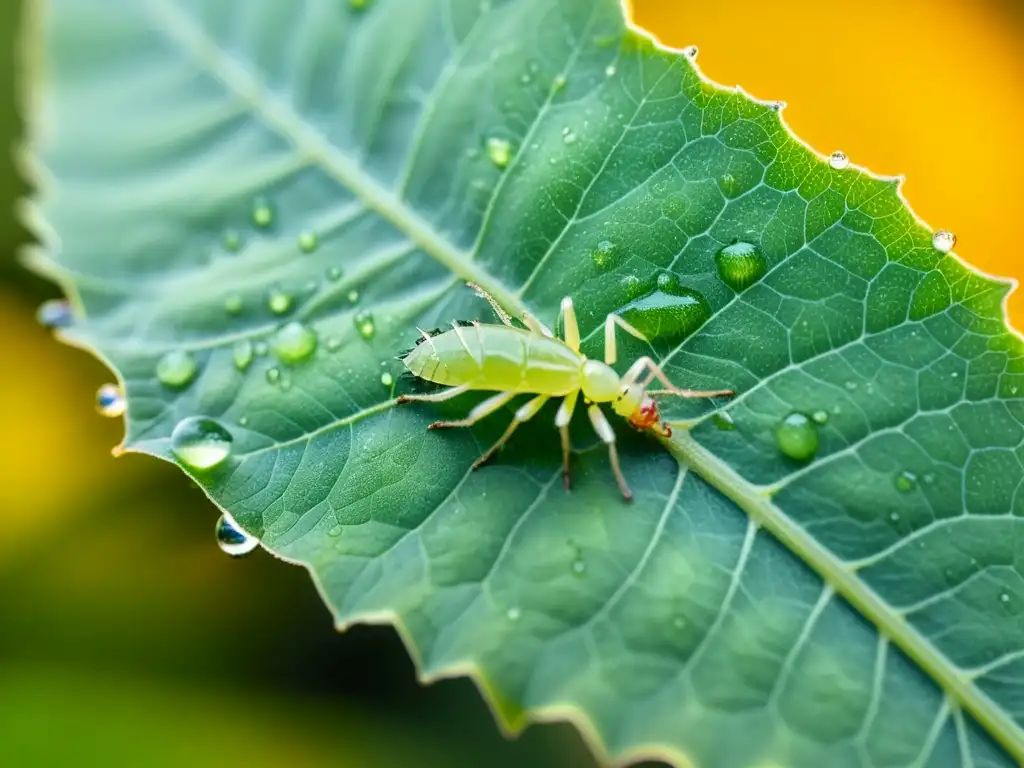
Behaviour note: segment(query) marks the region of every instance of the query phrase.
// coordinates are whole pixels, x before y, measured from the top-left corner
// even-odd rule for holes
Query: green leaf
[[[231,436],[229,459],[196,477],[214,501],[273,552],[308,567],[341,628],[355,622],[394,622],[426,679],[471,673],[511,730],[533,719],[572,718],[609,757],[661,755],[702,766],[1007,766],[1024,757],[1024,584],[1018,522],[1024,511],[1024,344],[1008,330],[1001,306],[1008,289],[934,248],[891,180],[831,166],[789,135],[776,106],[709,84],[690,60],[627,28],[614,0],[279,2],[61,0],[44,19],[46,85],[37,95],[31,156],[55,182],[32,208],[49,245],[32,263],[65,285],[81,319],[61,335],[107,359],[128,389],[127,449],[173,459],[171,432],[186,417],[214,418]],[[471,461],[506,427],[510,411],[468,430],[426,432],[432,420],[464,413],[474,399],[394,408],[399,353],[425,328],[494,315],[461,284],[477,281],[515,315],[528,309],[552,324],[563,295],[575,298],[588,355],[601,355],[601,321],[652,291],[703,297],[711,314],[692,328],[678,301],[663,325],[649,319],[651,300],[631,306],[668,335],[647,346],[629,339],[619,357],[653,354],[683,387],[737,389],[733,402],[673,404],[676,432],[664,447],[619,425],[624,470],[637,497],[630,507],[620,501],[603,450],[579,422],[574,491],[562,491],[558,439],[547,408],[485,470],[470,472]],[[776,430],[793,411],[816,433],[818,450],[808,462],[787,458],[776,446]],[[815,444],[791,433],[780,442],[794,456]]]

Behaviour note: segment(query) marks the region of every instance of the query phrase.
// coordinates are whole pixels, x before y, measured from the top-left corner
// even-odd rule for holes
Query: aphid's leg
[[[611,467],[621,493],[627,501],[632,501],[632,493],[622,473],[616,446],[616,437],[612,427],[598,405],[594,403],[588,407],[587,413],[595,431],[608,447]]]
[[[668,388],[663,390],[649,390],[647,394],[669,394],[686,398],[704,398],[734,395],[734,391],[726,389],[701,391],[677,388],[667,377],[663,371],[652,358],[645,356],[638,359],[627,371],[622,380],[623,386],[631,385],[638,379],[645,368],[649,369],[648,379],[644,383],[645,387],[654,377],[659,380]]]
[[[546,395],[539,395],[521,406],[516,412],[513,420],[505,432],[494,445],[472,464],[473,469],[477,469],[491,458],[507,441],[519,425],[526,422],[536,414],[550,397]]]
[[[396,400],[397,405],[409,402],[442,402],[456,397],[464,393],[469,390],[469,385],[459,385],[434,394],[425,395],[409,394],[400,395]]]
[[[609,365],[614,365],[617,359],[617,351],[615,335],[615,326],[617,325],[624,330],[642,341],[648,341],[648,339],[639,331],[619,316],[613,313],[608,315],[605,322],[605,362]]]
[[[429,425],[428,429],[456,427],[468,427],[497,410],[514,398],[518,393],[513,391],[499,393],[481,402],[470,411],[465,419],[454,421],[438,421]]]
[[[493,310],[505,325],[512,326],[512,321],[510,316],[498,303],[492,296],[481,287],[475,283],[467,281],[466,285],[474,291],[479,297],[484,299],[489,303]]]
[[[564,484],[567,491],[571,486],[571,445],[569,431],[569,426],[580,391],[576,390],[565,397],[557,412],[555,422],[560,432],[562,451]]]
[[[575,351],[579,351],[580,347],[580,337],[576,315],[571,297],[566,296],[561,303],[561,314],[563,326],[563,333],[565,344]]]
[[[523,312],[522,319],[529,329],[533,331],[552,339],[554,336],[553,332],[542,323],[531,313],[527,311]]]

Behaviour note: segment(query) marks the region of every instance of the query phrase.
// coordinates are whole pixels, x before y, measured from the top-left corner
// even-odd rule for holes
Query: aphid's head
[[[671,437],[671,428],[661,420],[660,413],[656,402],[650,395],[646,394],[644,387],[637,382],[623,387],[618,397],[613,404],[613,409],[620,415],[627,419],[631,426],[639,430],[649,430],[665,437]]]

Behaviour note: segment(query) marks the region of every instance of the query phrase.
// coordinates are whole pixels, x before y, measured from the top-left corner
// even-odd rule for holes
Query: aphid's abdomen
[[[451,386],[468,385],[471,389],[527,392],[557,396],[566,394],[578,388],[582,358],[562,343],[521,329],[492,325],[457,327],[421,343],[404,358],[404,364],[414,375],[439,384]]]

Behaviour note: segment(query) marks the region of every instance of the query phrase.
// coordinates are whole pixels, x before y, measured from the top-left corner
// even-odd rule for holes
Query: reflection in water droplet
[[[253,205],[252,214],[253,223],[260,228],[267,228],[272,224],[274,215],[273,210],[269,202],[264,198],[257,198]]]
[[[819,439],[815,426],[808,417],[801,413],[796,412],[788,414],[776,429],[775,434],[776,443],[780,451],[789,458],[798,461],[808,461],[814,457],[819,447]]]
[[[291,295],[279,289],[274,288],[268,293],[267,304],[271,312],[280,315],[288,312],[292,305],[293,299]]]
[[[812,419],[816,424],[821,425],[826,424],[829,418],[829,414],[824,410],[817,410],[812,413]]]
[[[280,380],[281,374],[280,370],[276,367],[272,367],[267,369],[265,375],[267,382],[271,384],[276,384]]]
[[[841,170],[846,169],[849,165],[849,159],[845,153],[837,150],[830,155],[829,162],[830,167],[836,170]]]
[[[225,250],[235,253],[241,250],[243,243],[241,235],[237,230],[230,229],[225,231],[222,237],[222,244]]]
[[[317,337],[314,331],[301,323],[292,321],[286,324],[275,333],[271,340],[271,346],[275,354],[286,363],[296,363],[305,359],[314,352],[317,344]]]
[[[206,470],[215,467],[227,458],[231,450],[232,436],[222,425],[210,418],[195,416],[180,420],[173,430],[170,440],[172,451],[181,463],[194,470]]]
[[[238,294],[232,294],[224,299],[224,310],[230,315],[235,315],[240,314],[243,308],[243,297]]]
[[[36,318],[40,325],[50,329],[67,327],[73,324],[74,318],[70,303],[64,299],[51,299],[42,303],[37,310]]]
[[[614,243],[609,240],[602,240],[596,246],[591,254],[593,262],[599,269],[605,270],[609,268],[616,256],[617,249]]]
[[[734,290],[741,291],[753,284],[763,276],[767,269],[767,261],[760,249],[756,245],[746,242],[737,242],[721,249],[715,256],[716,265],[718,273],[723,282]]]
[[[505,169],[508,165],[512,156],[512,149],[509,141],[498,137],[491,137],[487,139],[485,147],[489,158],[494,165],[501,169]]]
[[[258,545],[258,539],[247,534],[226,515],[222,515],[217,522],[215,532],[217,544],[221,551],[233,557],[242,557],[253,551]]]
[[[665,338],[680,338],[693,332],[711,316],[711,308],[704,296],[696,291],[682,287],[672,294],[657,290],[632,302],[617,313],[651,340]]]
[[[236,368],[240,371],[246,370],[250,364],[253,358],[253,345],[248,339],[243,339],[236,342],[233,347],[233,360]]]
[[[915,490],[917,486],[917,476],[913,473],[905,470],[897,474],[894,481],[897,490],[905,493]]]
[[[389,388],[393,385],[394,381],[392,374],[388,372],[382,373],[380,378],[381,384],[385,387]]]
[[[712,423],[719,429],[725,431],[731,431],[735,430],[735,423],[731,414],[726,411],[717,411],[712,417]]]
[[[125,413],[126,407],[126,401],[123,393],[118,385],[111,383],[103,384],[97,391],[96,396],[96,410],[101,415],[110,418],[120,417]]]
[[[354,323],[357,331],[363,339],[369,341],[375,336],[375,326],[373,316],[369,310],[363,310],[354,315]]]
[[[521,618],[521,609],[517,607],[513,606],[508,609],[506,613],[508,620],[515,622]]]
[[[298,245],[301,251],[308,253],[314,252],[318,245],[318,239],[316,233],[309,231],[302,231],[298,237]]]
[[[957,240],[956,235],[950,231],[946,230],[939,230],[934,233],[932,239],[932,244],[935,249],[943,253],[949,253],[955,247]]]
[[[331,282],[336,282],[342,275],[342,270],[338,267],[332,266],[327,269],[325,274],[328,281]]]
[[[193,379],[198,371],[198,367],[191,355],[187,351],[176,351],[165,353],[156,364],[156,375],[159,381],[166,386],[173,388],[182,388],[188,385]]]

